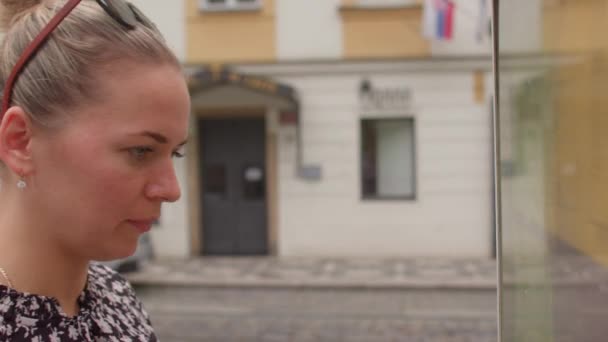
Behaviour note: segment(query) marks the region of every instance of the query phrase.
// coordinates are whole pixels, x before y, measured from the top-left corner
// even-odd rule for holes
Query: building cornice
[[[477,55],[475,56],[455,56],[397,59],[347,60],[318,60],[296,61],[284,61],[272,63],[231,63],[227,65],[240,72],[278,77],[284,76],[354,74],[368,73],[433,72],[492,71],[492,61],[490,55]],[[501,69],[513,68],[518,69],[534,69],[545,68],[559,64],[579,61],[585,55],[577,54],[562,54],[558,55],[534,54],[506,54],[501,56]],[[186,70],[195,70],[205,66],[200,64],[185,64]]]

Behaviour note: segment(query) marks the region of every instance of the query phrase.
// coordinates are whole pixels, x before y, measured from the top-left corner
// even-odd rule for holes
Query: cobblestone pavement
[[[127,274],[127,278],[139,289],[163,341],[434,341],[496,341],[496,261],[485,259],[366,259],[245,257],[235,258],[214,258],[206,257],[187,260],[162,260],[146,264],[140,271]],[[561,253],[552,256],[546,264],[531,258],[507,259],[503,276],[507,318],[505,325],[506,334],[537,333],[539,325],[551,329],[559,341],[597,341],[606,336],[608,326],[603,323],[607,318],[608,269],[577,253]]]
[[[496,288],[496,260],[486,259],[424,259],[420,258],[404,259],[289,258],[263,257],[220,258],[216,257],[202,257],[188,260],[160,260],[144,265],[140,271],[128,274],[128,278],[133,284],[236,286],[265,286],[338,287],[401,288],[405,287],[440,288]]]
[[[417,341],[449,342],[466,341],[496,341],[497,332],[496,315],[496,295],[494,290],[423,290],[355,289],[239,288],[153,287],[135,287],[149,313],[161,341],[219,341],[291,341],[300,342],[327,341],[331,342],[348,341],[362,342]]]
[[[139,271],[125,274],[134,285],[189,285],[212,286],[301,287],[345,287],[368,288],[415,288],[482,289],[497,288],[497,265],[494,259],[448,259],[426,258],[381,259],[266,257],[202,257],[186,260],[158,260],[142,265]],[[555,286],[570,285],[608,284],[608,268],[591,261],[587,257],[579,255],[553,256],[550,265],[541,264],[533,260],[529,263],[518,261],[516,272],[511,271],[507,264],[503,279],[506,285],[533,284],[538,274],[545,274]]]

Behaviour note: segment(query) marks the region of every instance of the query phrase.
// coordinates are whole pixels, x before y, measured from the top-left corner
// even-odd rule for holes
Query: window
[[[411,117],[401,119],[363,119],[361,123],[361,181],[362,195],[364,199],[414,199],[416,194],[415,179],[415,156],[414,121]]]
[[[233,11],[248,10],[258,10],[261,6],[261,0],[199,0],[200,9],[210,11],[228,11],[235,10]]]
[[[227,192],[227,183],[226,166],[219,164],[213,164],[206,167],[206,171],[204,177],[205,181],[204,185],[205,193],[210,194],[216,195],[225,196]]]
[[[259,165],[249,165],[244,168],[242,173],[243,187],[243,198],[246,200],[263,200],[265,196],[265,181],[264,168]]]

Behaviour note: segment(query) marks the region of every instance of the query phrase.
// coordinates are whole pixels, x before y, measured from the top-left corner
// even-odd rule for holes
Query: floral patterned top
[[[120,275],[106,266],[96,263],[92,263],[89,268],[87,286],[78,299],[80,310],[77,316],[68,317],[60,307],[58,301],[54,298],[18,292],[5,286],[0,285],[0,341],[27,341],[44,342],[85,341],[105,342],[124,341],[157,341],[148,315],[128,282]]]

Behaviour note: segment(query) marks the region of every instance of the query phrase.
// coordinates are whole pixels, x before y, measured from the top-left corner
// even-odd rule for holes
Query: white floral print
[[[79,298],[80,311],[75,317],[69,317],[62,311],[57,300],[53,298],[20,292],[0,285],[0,341],[70,342],[83,341],[109,342],[114,341],[129,341],[152,342],[157,341],[148,315],[128,282],[116,272],[105,266],[98,263],[92,263],[89,268],[87,286]]]

